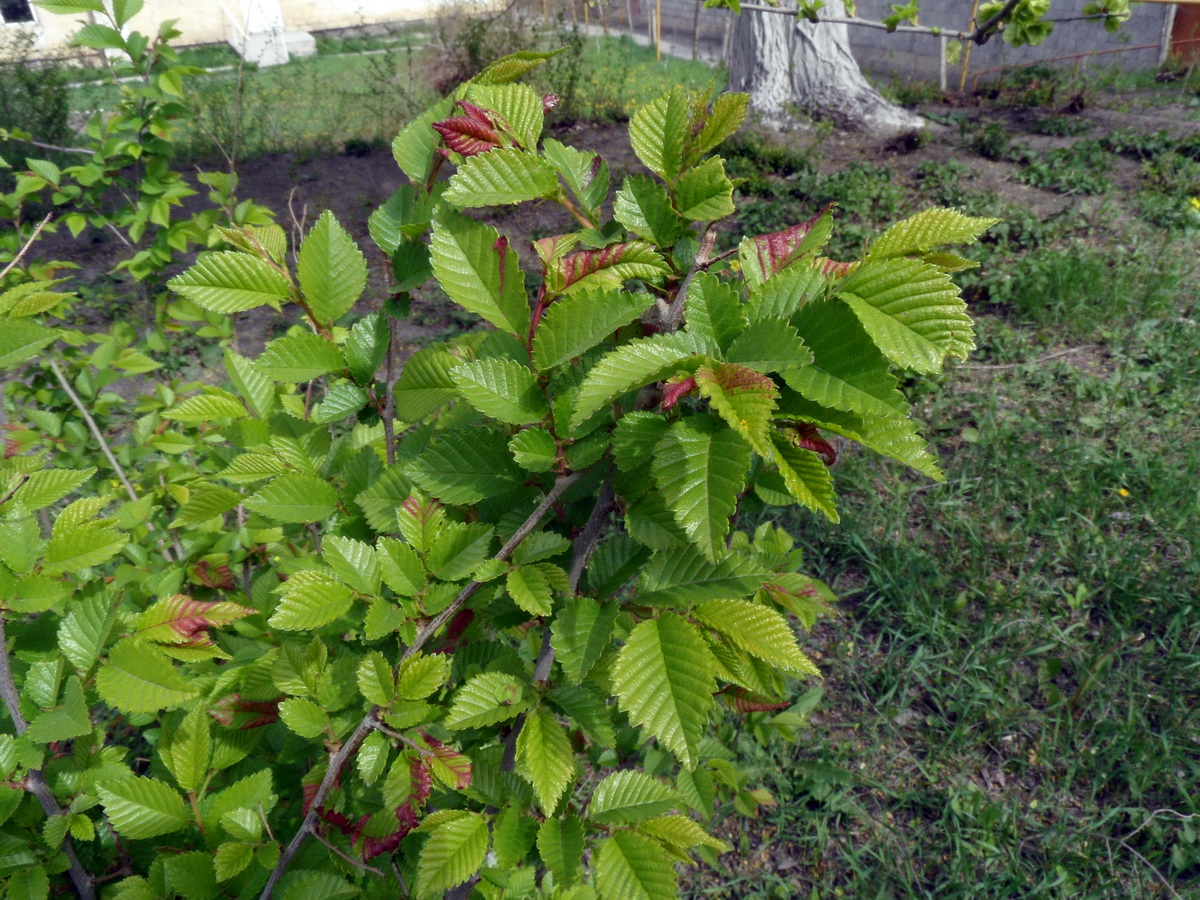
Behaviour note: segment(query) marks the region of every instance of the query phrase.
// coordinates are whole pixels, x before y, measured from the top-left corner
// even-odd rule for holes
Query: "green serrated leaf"
[[[5,320],[3,329],[0,329],[0,369],[10,368],[33,358],[38,352],[58,338],[60,331],[31,321],[19,320]]]
[[[328,718],[323,708],[309,699],[293,697],[285,700],[279,705],[280,718],[289,730],[302,737],[312,739],[324,734],[328,724]]]
[[[745,311],[752,322],[790,317],[805,304],[822,296],[829,280],[820,267],[806,267],[797,265],[784,270],[751,289]]]
[[[129,536],[116,530],[104,522],[93,522],[60,529],[57,525],[63,521],[61,513],[44,552],[42,574],[57,575],[95,566],[113,557],[129,542]]]
[[[110,648],[107,664],[101,667],[97,675],[96,686],[102,701],[126,713],[143,713],[179,707],[197,695],[198,689],[188,682],[165,654],[146,641],[135,638],[125,638]]]
[[[635,823],[670,811],[681,804],[675,791],[671,787],[643,772],[635,770],[626,770],[613,773],[604,778],[596,787],[588,808],[588,818],[603,825],[618,825]]]
[[[346,360],[340,349],[331,341],[319,335],[308,332],[304,332],[281,337],[270,342],[256,361],[257,368],[270,378],[289,383],[297,383],[311,380],[346,367]]]
[[[673,862],[657,842],[631,831],[620,831],[600,843],[595,862],[595,876],[602,900],[674,900],[677,896],[676,879]]]
[[[180,508],[175,518],[169,525],[173,528],[202,523],[233,509],[239,505],[243,498],[239,493],[220,486],[201,482],[188,487],[188,499]]]
[[[516,254],[496,229],[473,220],[448,208],[444,208],[433,217],[433,232],[430,246],[433,271],[441,287],[454,302],[489,321],[499,329],[523,338],[527,336],[530,312],[524,286],[524,277]]]
[[[513,718],[528,708],[532,702],[521,680],[503,672],[492,672],[478,675],[468,680],[456,693],[443,724],[450,730],[484,727]]]
[[[710,349],[708,342],[693,333],[677,332],[633,340],[609,353],[590,370],[579,391],[570,427],[575,430],[594,413],[627,392],[662,379],[685,367],[685,360],[698,366]]]
[[[463,209],[498,205],[509,205],[553,196],[558,187],[557,174],[551,165],[536,155],[522,150],[500,148],[468,158],[451,178],[443,199]]]
[[[576,685],[564,684],[555,688],[550,695],[550,702],[572,720],[593,741],[603,747],[616,747],[616,736],[612,722],[612,718],[606,697],[589,684]]]
[[[163,758],[176,782],[184,792],[193,792],[200,788],[209,772],[212,749],[211,720],[208,711],[201,706],[188,713],[177,729],[171,732]]]
[[[425,569],[416,551],[409,545],[392,538],[383,538],[378,541],[376,549],[383,581],[399,595],[408,597],[416,595],[424,590],[426,582]]]
[[[655,619],[644,620],[631,632],[612,669],[613,690],[632,723],[643,727],[674,753],[685,769],[693,770],[699,761],[698,750],[701,734],[713,704],[715,660],[698,631],[682,617],[668,612]]]
[[[924,210],[891,226],[872,243],[867,260],[883,259],[925,252],[943,244],[954,243],[973,243],[987,228],[999,223],[1001,219],[969,217],[953,209],[936,208]]]
[[[38,743],[44,744],[56,741],[65,741],[90,733],[92,729],[88,708],[80,682],[76,677],[67,678],[62,704],[38,715],[31,721],[25,734],[26,739]],[[27,681],[24,692],[29,693],[29,685]]]
[[[797,501],[812,510],[821,512],[835,524],[839,521],[832,478],[822,458],[811,450],[794,446],[782,438],[775,438],[776,452],[775,459],[788,490]]]
[[[516,463],[524,469],[534,472],[545,472],[553,468],[558,463],[558,446],[552,434],[544,428],[530,428],[521,431],[510,439],[508,447]]]
[[[686,171],[679,180],[675,194],[675,202],[681,216],[692,221],[713,221],[732,215],[735,211],[732,196],[734,185],[726,175],[723,161],[718,157],[713,157]]]
[[[413,701],[424,699],[439,690],[449,678],[450,670],[449,660],[446,656],[438,655],[429,656],[418,654],[412,657],[401,666],[397,681],[396,693],[400,698]]]
[[[95,467],[86,469],[42,469],[28,473],[28,479],[8,498],[23,505],[26,510],[35,511],[54,504],[91,478],[96,472]]]
[[[443,502],[450,504],[470,504],[511,490],[525,478],[508,453],[507,442],[503,434],[483,428],[468,427],[439,433],[412,464],[412,477],[418,485]]]
[[[416,900],[434,900],[447,890],[467,881],[483,864],[488,844],[488,824],[481,816],[458,810],[449,810],[450,815],[438,823],[421,849],[418,861],[415,888]]]
[[[327,209],[321,215],[302,243],[297,259],[297,273],[301,288],[313,314],[324,323],[330,324],[349,311],[365,288],[367,275],[366,261],[353,239]]]
[[[860,414],[895,417],[907,415],[908,405],[898,388],[898,380],[888,370],[888,363],[851,310],[838,301],[825,301],[802,308],[792,319],[813,355],[813,364],[784,372],[783,377],[787,385],[811,401],[833,409]]]
[[[318,405],[313,408],[310,420],[322,424],[337,422],[357,413],[370,402],[370,397],[364,390],[355,385],[344,383],[340,383],[333,386]]]
[[[284,274],[260,258],[236,251],[202,253],[193,266],[167,283],[169,288],[204,309],[225,314],[251,310],[265,304],[277,305],[290,296],[291,287]]]
[[[204,393],[192,396],[162,411],[162,417],[190,423],[203,423],[219,419],[238,419],[247,417],[246,408],[238,397],[223,390],[209,387]]]
[[[770,459],[773,455],[770,439],[771,422],[779,392],[771,378],[745,366],[727,363],[711,367],[703,366],[697,370],[695,377],[700,394],[709,400],[711,406],[732,430],[744,439],[762,457]]]
[[[735,510],[751,459],[750,447],[734,433],[708,417],[696,416],[675,422],[659,442],[651,466],[651,474],[680,527],[689,538],[714,563],[724,549],[724,539],[729,529],[729,520]]]
[[[506,575],[506,589],[517,605],[531,616],[549,616],[552,611],[554,590],[565,588],[565,576],[561,570],[547,564],[513,566]]]
[[[536,329],[533,345],[533,360],[539,370],[544,371],[580,356],[644,313],[653,303],[653,295],[604,290],[583,290],[569,294],[551,304]]]
[[[227,348],[225,355],[225,368],[235,388],[258,418],[268,418],[274,406],[275,394],[275,385],[255,367],[251,361]]]
[[[754,593],[770,575],[770,571],[745,556],[732,553],[714,564],[690,547],[654,555],[639,579],[639,600],[650,605],[671,605],[686,606],[709,599],[741,598]]]
[[[578,684],[584,679],[608,646],[618,609],[615,604],[602,606],[590,597],[577,597],[566,602],[551,625],[552,645],[559,661],[570,680]]]
[[[509,359],[490,358],[477,360],[456,367],[450,373],[458,389],[469,403],[485,415],[503,422],[516,425],[531,424],[541,421],[548,413],[545,396],[528,366]]]
[[[361,541],[342,536],[332,535],[325,538],[322,545],[322,555],[325,561],[343,582],[363,594],[374,595],[379,593],[382,576],[380,564],[375,548]]]
[[[538,830],[537,842],[539,855],[546,866],[554,876],[556,882],[563,885],[570,885],[578,879],[584,850],[584,833],[582,821],[573,814],[569,813],[562,819],[548,817],[543,821]]]
[[[353,601],[352,591],[346,586],[324,574],[313,571],[300,571],[292,575],[279,589],[281,601],[267,622],[271,627],[289,631],[302,631],[316,629],[336,620],[349,611]]]
[[[338,496],[331,485],[317,477],[300,473],[288,473],[276,477],[265,487],[244,501],[246,508],[279,522],[303,523],[324,521],[335,511]]]
[[[182,798],[177,792],[162,782],[149,778],[126,778],[100,784],[97,792],[107,818],[118,834],[129,840],[148,839],[180,830],[191,822]]]
[[[712,600],[698,605],[694,611],[696,619],[729,638],[734,644],[762,660],[789,671],[819,677],[819,671],[809,658],[801,651],[791,628],[784,617],[774,609],[747,600]]]
[[[517,740],[517,771],[531,782],[539,805],[545,814],[552,815],[562,796],[575,778],[575,758],[568,736],[553,714],[544,709],[528,714]]]
[[[627,229],[645,238],[659,247],[669,247],[674,243],[683,229],[683,225],[672,207],[670,198],[663,186],[648,176],[635,175],[627,177],[622,188],[614,200],[613,217]]]
[[[645,166],[669,182],[673,181],[679,173],[683,164],[683,152],[687,141],[692,109],[691,101],[686,91],[677,87],[666,94],[640,108],[630,120],[629,135],[632,149]]]
[[[749,109],[750,95],[745,93],[725,92],[716,98],[705,120],[693,150],[697,155],[702,156],[710,152],[723,141],[737,132],[746,118]]]
[[[484,85],[496,85],[512,83],[564,50],[559,49],[547,52],[535,51],[519,51],[505,56],[489,64],[477,75],[471,79],[471,84]]]
[[[458,393],[451,371],[463,362],[441,346],[434,346],[416,352],[405,364],[393,392],[397,415],[404,421],[417,422],[434,410],[456,398]]]
[[[393,156],[404,173],[414,184],[423,187],[429,177],[440,139],[439,135],[432,127],[433,123],[448,116],[453,108],[453,99],[444,98],[415,118],[405,126],[393,141],[391,147]]]
[[[380,706],[390,705],[395,695],[395,684],[391,665],[380,651],[369,651],[360,660],[357,671],[357,681],[360,693],[372,704]]]
[[[865,263],[841,284],[840,299],[849,306],[884,355],[898,365],[926,375],[939,372],[946,357],[964,358],[975,348],[973,326],[957,288],[944,271],[923,261],[909,258]]]
[[[732,847],[724,841],[710,835],[693,820],[682,815],[666,815],[650,819],[639,824],[638,830],[664,842],[671,847],[682,850],[689,850],[696,847],[709,847],[720,853],[732,852]]]
[[[532,817],[522,814],[520,810],[510,806],[501,812],[496,818],[493,830],[493,846],[496,856],[496,865],[502,869],[510,869],[518,865],[527,855],[532,848],[538,832],[538,821]]]
[[[698,273],[693,279],[687,293],[685,318],[687,331],[722,349],[727,348],[746,328],[746,318],[738,293],[732,285],[706,273]]]

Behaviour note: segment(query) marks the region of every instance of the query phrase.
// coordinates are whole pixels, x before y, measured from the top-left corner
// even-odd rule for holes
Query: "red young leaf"
[[[609,245],[603,248],[572,253],[559,260],[547,274],[551,290],[561,292],[588,276],[623,265],[627,270],[609,273],[612,287],[631,277],[641,277],[652,281],[656,273],[666,274],[665,265],[650,245],[643,242],[628,242]]]
[[[163,644],[193,647],[210,647],[214,644],[206,629],[223,626],[246,616],[254,614],[255,610],[229,602],[207,602],[194,600],[189,595],[177,594],[169,598],[155,603],[142,614],[138,622],[138,633],[148,640]]]
[[[409,761],[411,783],[409,805],[415,807],[421,805],[429,797],[432,787],[431,775],[428,768],[419,757],[411,756]]]
[[[319,817],[335,827],[344,835],[350,838],[352,842],[357,841],[369,819],[369,815],[363,815],[356,824],[343,814],[335,810],[330,810],[323,807],[318,807],[317,812]]]
[[[458,104],[466,114],[433,123],[433,127],[442,137],[447,147],[465,157],[478,155],[505,145],[495,128],[495,124],[488,112],[467,101],[459,100]]]
[[[797,422],[785,433],[793,445],[815,452],[822,456],[827,466],[831,466],[836,461],[837,453],[833,446],[821,436],[817,428],[813,424],[805,422]]]
[[[819,257],[814,262],[814,266],[819,267],[823,275],[838,277],[842,277],[848,274],[858,267],[858,262],[854,261],[850,262],[840,262],[824,257]]]
[[[697,384],[694,377],[688,377],[678,381],[668,382],[663,386],[661,410],[668,411],[674,408],[682,397],[696,390]]]
[[[223,698],[215,704],[211,712],[212,717],[220,724],[228,728],[239,730],[246,730],[271,724],[279,719],[278,706],[282,698],[270,701],[252,701],[243,699],[240,695],[235,693]]]
[[[831,203],[810,220],[777,232],[751,238],[763,273],[773,274],[777,273],[793,261],[797,250],[812,229],[833,208]]]
[[[190,568],[189,573],[194,580],[206,587],[230,591],[236,588],[229,565],[213,566],[206,560],[202,560]]]
[[[547,113],[557,106],[561,99],[555,94],[551,93],[547,93],[542,96],[542,103],[543,113]]]
[[[458,790],[465,790],[472,783],[472,764],[470,758],[427,735],[422,732],[422,737],[431,750],[436,761],[442,765],[454,776],[455,786]]]
[[[770,711],[785,709],[790,705],[787,701],[774,701],[751,694],[743,689],[737,689],[725,693],[727,706],[736,712],[744,714],[755,712]]]

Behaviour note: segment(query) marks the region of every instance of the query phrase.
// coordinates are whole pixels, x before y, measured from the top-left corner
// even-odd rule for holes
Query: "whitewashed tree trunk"
[[[867,82],[851,52],[847,25],[798,21],[786,16],[745,10],[737,19],[729,68],[731,90],[750,92],[752,109],[757,110],[770,125],[781,126],[789,120],[789,108],[803,108],[818,117],[831,119],[843,127],[893,134],[925,126],[925,119],[888,101]],[[827,0],[821,13],[835,18],[846,15],[842,0]]]

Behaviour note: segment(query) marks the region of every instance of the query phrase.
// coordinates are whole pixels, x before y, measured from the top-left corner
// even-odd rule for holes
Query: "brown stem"
[[[2,506],[14,497],[15,495],[25,483],[29,481],[31,477],[31,473],[23,473],[19,478],[19,483],[14,487],[4,496],[0,500],[0,506]]]
[[[4,617],[0,614],[0,694],[12,720],[18,737],[29,727],[20,710],[19,694],[14,682],[9,661]],[[95,893],[92,881],[81,865],[75,853],[70,835],[65,834],[62,843],[62,849],[69,862],[69,875],[80,900],[95,900]],[[26,788],[34,795],[48,817],[61,815],[63,811],[58,805],[40,769],[32,768],[26,771]]]
[[[385,439],[386,457],[389,466],[395,465],[396,459],[396,443],[394,431],[394,417],[395,348],[397,333],[396,321],[384,310],[383,314],[387,317],[389,338],[386,352],[385,373],[385,394],[382,415]]]
[[[322,805],[339,778],[341,772],[370,732],[377,728],[379,708],[374,706],[361,721],[354,732],[330,760],[326,772],[301,825],[281,855],[269,879],[260,896],[260,900],[270,900],[275,887],[310,834],[314,833],[317,817],[317,809]],[[562,495],[579,477],[577,472],[558,478],[553,486],[535,509],[494,557],[499,560],[506,560],[532,532]],[[481,582],[473,581],[462,589],[452,604],[424,627],[401,656],[401,664],[419,652],[432,636],[462,608],[470,597],[482,586]]]

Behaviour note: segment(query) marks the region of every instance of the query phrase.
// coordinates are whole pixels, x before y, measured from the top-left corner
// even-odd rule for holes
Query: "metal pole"
[[[947,64],[946,60],[947,50],[947,35],[941,34],[939,44],[940,49],[939,70],[939,84],[941,91],[945,92],[947,88]]]

